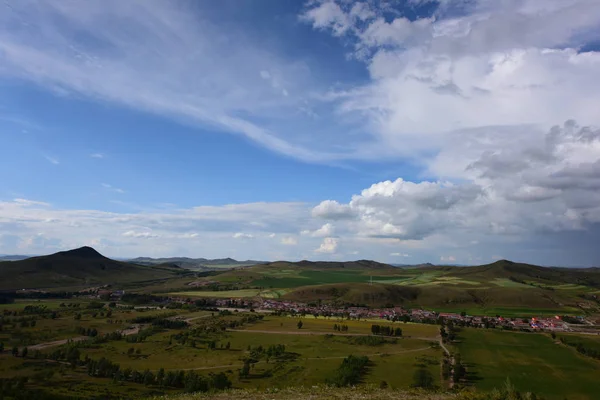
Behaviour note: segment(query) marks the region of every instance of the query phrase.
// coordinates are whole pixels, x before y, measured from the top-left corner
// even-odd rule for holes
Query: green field
[[[548,335],[523,333],[517,333],[477,329],[464,329],[459,333],[460,341],[456,346],[466,364],[470,380],[478,388],[486,390],[502,386],[508,377],[519,391],[531,391],[548,399],[593,400],[598,398],[600,371],[600,362],[581,356],[574,350],[556,343]]]
[[[401,328],[403,332],[403,337],[413,337],[428,338],[436,341],[439,334],[439,326],[435,325],[404,323],[397,322],[395,323],[379,320],[355,321],[357,320],[344,320],[336,318],[329,318],[308,316],[303,318],[291,317],[265,316],[263,320],[243,328],[246,330],[279,331],[300,332],[334,333],[333,328],[333,324],[343,324],[348,326],[348,334],[371,334],[371,324],[387,325]],[[299,320],[303,321],[302,329],[298,331],[297,324]]]
[[[430,372],[436,385],[441,385],[439,367],[442,351],[437,344],[438,327],[430,325],[395,323],[404,330],[404,337],[382,339],[383,343],[367,344],[360,342],[361,337],[369,336],[372,321],[353,321],[308,317],[303,319],[305,326],[299,331],[296,318],[258,315],[254,313],[235,313],[223,315],[213,312],[193,309],[157,310],[111,310],[110,319],[106,314],[108,308],[96,309],[61,307],[61,302],[38,302],[34,301],[12,305],[9,317],[5,313],[0,340],[7,351],[0,355],[0,377],[8,379],[29,378],[28,388],[45,390],[57,395],[79,396],[85,399],[97,393],[126,398],[139,398],[158,393],[177,393],[177,389],[166,388],[129,382],[114,382],[110,379],[88,376],[84,365],[73,367],[64,361],[47,360],[48,355],[56,349],[69,348],[69,344],[55,344],[41,349],[42,353],[34,354],[32,349],[26,358],[10,355],[10,349],[16,345],[20,352],[25,347],[62,339],[79,337],[78,328],[96,328],[100,334],[114,332],[132,325],[129,320],[136,317],[165,316],[189,321],[189,327],[177,329],[154,328],[152,333],[141,342],[132,343],[124,339],[78,345],[80,360],[105,358],[119,365],[122,370],[151,371],[156,374],[161,368],[167,371],[192,370],[205,375],[224,372],[236,388],[283,388],[291,386],[324,384],[327,378],[332,377],[343,359],[350,355],[370,357],[368,372],[362,378],[363,383],[379,384],[383,380],[392,388],[409,388],[413,381],[413,371],[421,364]],[[254,363],[249,377],[243,378],[237,375],[249,353],[249,347],[261,346],[266,347],[285,344],[286,358],[273,360],[261,358]],[[41,303],[58,314],[55,318],[49,318],[49,313],[13,315],[14,310],[22,310],[27,305],[37,305]],[[263,319],[245,323],[234,331],[224,331],[217,327],[247,318]],[[13,323],[23,317],[36,319],[36,326],[23,328]],[[334,334],[333,326],[337,323],[349,325],[348,335]],[[140,330],[150,329],[150,325],[141,324]],[[81,318],[75,319],[76,314],[81,314]]]

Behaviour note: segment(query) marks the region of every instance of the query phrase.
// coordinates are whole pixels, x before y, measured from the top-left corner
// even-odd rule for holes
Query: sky
[[[501,258],[544,265],[600,266],[600,81],[600,0],[307,0],[208,1],[164,0],[4,0],[0,7],[0,254],[45,254],[87,245],[112,258],[177,256],[271,260],[340,260],[371,259],[390,263],[485,264]]]

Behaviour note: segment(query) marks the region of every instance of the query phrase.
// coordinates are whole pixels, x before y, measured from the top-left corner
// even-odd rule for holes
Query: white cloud
[[[281,240],[281,244],[285,245],[294,246],[298,244],[298,242],[296,238],[289,236],[287,237],[283,237]]]
[[[354,216],[350,207],[346,205],[343,205],[338,202],[334,200],[325,200],[317,206],[313,208],[312,213],[312,217],[325,218],[335,220],[340,220],[352,218]]]
[[[331,223],[327,223],[323,225],[320,228],[313,231],[309,230],[305,230],[301,232],[302,235],[314,237],[328,237],[334,235],[335,228],[334,227]]]
[[[133,231],[128,231],[123,233],[122,236],[126,237],[137,238],[142,238],[147,239],[154,238],[158,238],[161,236],[156,234],[155,234],[150,231],[140,232],[135,231],[131,230]]]
[[[315,252],[320,253],[335,253],[337,249],[338,245],[338,240],[339,239],[327,237],[329,238],[324,238],[322,242],[319,247],[315,251]]]
[[[34,8],[22,1],[7,0],[6,12],[0,13],[0,75],[12,79],[22,79],[42,86],[62,96],[76,94],[170,117],[183,122],[243,135],[271,150],[310,161],[320,161],[331,158],[327,153],[305,148],[292,134],[300,129],[301,120],[290,129],[289,119],[295,116],[299,105],[303,103],[316,85],[305,62],[287,59],[269,51],[266,38],[262,43],[251,42],[245,31],[226,28],[207,16],[206,5],[146,0],[88,2],[77,4],[40,0]],[[256,117],[271,118],[269,129],[254,122]],[[261,76],[269,76],[269,86],[256,79],[256,71],[262,71]],[[222,46],[226,41],[228,50],[224,52]],[[253,118],[244,118],[239,115],[249,115]]]
[[[45,207],[50,205],[49,203],[31,200],[19,198],[17,198],[13,200],[14,203],[23,206],[41,206]]]
[[[233,235],[233,238],[238,239],[253,239],[254,237],[254,235],[247,233],[238,232]]]
[[[105,155],[101,153],[94,153],[90,154],[91,159],[92,158],[101,159],[105,158]]]
[[[395,253],[391,253],[390,255],[396,257],[410,257],[410,255],[406,253],[405,253],[393,252]]]
[[[453,256],[452,255],[448,256],[441,256],[440,259],[441,262],[455,262],[456,260],[457,259]]]

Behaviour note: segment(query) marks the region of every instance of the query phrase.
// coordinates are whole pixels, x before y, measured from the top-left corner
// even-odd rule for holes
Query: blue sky
[[[591,0],[424,1],[222,1],[115,1],[6,1],[0,14],[0,253],[40,254],[90,244],[109,256],[185,256],[267,259],[371,259],[400,263],[433,262],[475,264],[506,258],[543,264],[594,265],[599,253],[585,244],[596,240],[600,218],[600,142],[598,105],[600,60],[595,40],[600,29],[600,4]]]

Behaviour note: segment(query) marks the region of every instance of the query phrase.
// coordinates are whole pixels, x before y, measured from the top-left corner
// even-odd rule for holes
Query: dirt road
[[[87,336],[81,336],[77,337],[59,340],[54,341],[50,342],[42,343],[30,346],[27,345],[28,351],[43,350],[47,348],[52,347],[63,345],[69,342],[76,342],[85,341],[91,338]],[[121,330],[120,333],[125,336],[136,334],[139,332],[140,328],[139,326],[135,326],[130,329]]]

